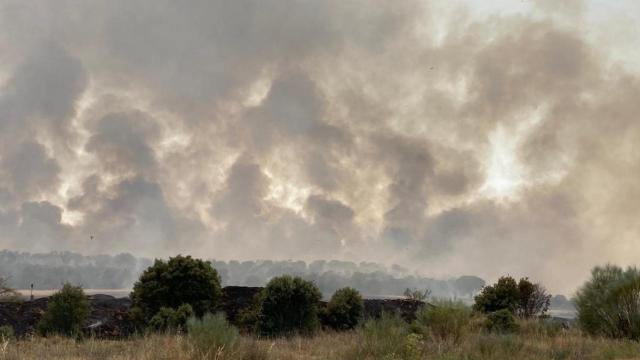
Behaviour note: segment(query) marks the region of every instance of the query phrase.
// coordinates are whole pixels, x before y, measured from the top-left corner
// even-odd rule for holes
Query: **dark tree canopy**
[[[324,325],[336,330],[347,330],[355,328],[362,318],[363,318],[364,308],[362,297],[358,291],[352,288],[347,288],[338,289],[332,296],[330,300],[327,304],[322,316]]]
[[[321,293],[316,285],[299,277],[293,277],[286,275],[272,279],[262,291],[261,295],[261,306],[258,324],[259,332],[267,336],[285,335],[294,333],[309,334],[314,332],[319,327],[318,306],[321,299]]]
[[[207,312],[215,312],[221,295],[220,278],[217,271],[207,262],[187,256],[178,255],[166,261],[158,260],[150,267],[146,269],[135,284],[131,296],[134,307],[140,309],[143,317],[147,321],[157,313],[162,307],[176,309],[185,304],[189,304],[197,316],[201,316]]]
[[[523,278],[518,282],[519,296],[519,300],[517,310],[517,315],[524,318],[530,318],[539,315],[545,314],[548,310],[550,303],[551,295],[547,294],[546,289],[540,284],[530,282],[527,278]]]
[[[506,309],[512,312],[515,312],[519,302],[519,290],[518,285],[514,278],[508,276],[500,278],[497,283],[493,285],[485,286],[480,293],[475,298],[474,309],[481,312],[490,313],[501,310]]]
[[[528,318],[545,314],[549,307],[551,296],[547,294],[545,288],[541,285],[530,282],[527,278],[523,278],[518,282],[513,278],[509,276],[505,276],[500,278],[496,284],[484,287],[480,293],[475,298],[474,310],[487,313],[503,310],[507,310],[514,314],[524,318]]]

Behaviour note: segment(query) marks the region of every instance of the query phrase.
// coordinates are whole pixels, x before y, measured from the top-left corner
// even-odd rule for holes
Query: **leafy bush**
[[[153,330],[162,332],[175,331],[180,329],[184,329],[188,319],[194,315],[192,307],[188,304],[183,304],[175,310],[170,308],[163,307],[149,320],[149,327]]]
[[[0,326],[0,340],[4,341],[8,340],[16,338],[15,337],[15,333],[13,327],[9,325],[2,325],[4,326]]]
[[[237,328],[229,324],[223,314],[218,313],[214,315],[207,313],[200,319],[192,317],[187,321],[188,336],[188,340],[196,352],[197,358],[202,359],[210,358],[213,359],[232,358],[233,354],[237,347],[240,336]]]
[[[131,295],[133,307],[137,309],[145,321],[149,321],[163,307],[175,309],[184,304],[189,304],[197,316],[201,316],[207,312],[214,312],[221,296],[221,288],[219,275],[209,262],[178,255],[170,259],[166,262],[162,260],[156,260],[153,266],[146,269],[135,284]]]
[[[422,333],[436,338],[440,340],[449,340],[455,342],[459,341],[471,319],[471,309],[459,301],[444,300],[436,302],[432,305],[423,306],[421,310],[418,312],[415,324]]]
[[[312,334],[319,326],[318,313],[318,305],[322,295],[316,285],[299,277],[281,276],[272,279],[262,291],[260,304],[260,314],[258,322],[258,329],[261,334],[270,336],[297,333],[306,334]]]
[[[546,293],[546,289],[541,285],[532,283],[526,278],[522,278],[518,283],[514,278],[508,276],[500,278],[496,284],[484,287],[480,293],[475,298],[474,310],[485,313],[491,313],[496,311],[505,309],[524,318],[528,318],[540,315],[544,315],[548,309],[551,296]]]
[[[81,287],[73,286],[67,283],[63,286],[61,290],[52,295],[49,299],[47,309],[37,326],[38,331],[43,335],[54,334],[58,334],[66,336],[80,336],[82,327],[91,311],[90,305]]]
[[[519,327],[515,317],[510,311],[506,309],[502,309],[491,313],[487,315],[487,322],[486,326],[489,331],[501,333],[509,333],[517,331]]]
[[[575,300],[578,317],[578,324],[586,332],[593,335],[598,335],[616,338],[625,338],[640,340],[640,270],[634,267],[630,267],[625,270],[616,266],[608,265],[603,267],[597,267],[592,270],[591,278],[577,293]]]
[[[347,330],[355,328],[357,324],[361,321],[364,311],[364,307],[362,298],[359,292],[352,288],[347,287],[336,291],[331,298],[323,312],[322,320],[325,325],[335,330]]]

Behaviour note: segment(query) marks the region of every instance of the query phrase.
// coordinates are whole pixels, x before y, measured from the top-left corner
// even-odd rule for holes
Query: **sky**
[[[640,6],[637,1],[569,0],[424,1],[294,0],[189,1],[149,0],[78,1],[0,0],[0,248],[34,252],[69,250],[88,254],[129,252],[143,257],[166,257],[180,253],[216,259],[338,259],[399,264],[426,276],[445,277],[473,274],[492,281],[503,274],[528,277],[564,294],[573,291],[588,277],[591,267],[609,262],[624,266],[637,264],[640,247],[640,182],[640,76]]]

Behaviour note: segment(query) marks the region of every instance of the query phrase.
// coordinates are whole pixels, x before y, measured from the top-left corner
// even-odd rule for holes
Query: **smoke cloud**
[[[596,16],[601,10],[591,1],[536,1],[510,5],[510,10],[455,5],[442,1],[189,1],[36,1],[0,0],[0,233],[0,247],[22,251],[70,250],[88,254],[129,252],[146,258],[184,253],[215,259],[331,259],[396,263],[429,276],[455,276],[472,273],[491,280],[502,274],[531,277],[555,292],[569,292],[582,282],[593,265],[612,261],[624,265],[634,262],[640,230],[640,186],[635,179],[640,172],[640,77],[627,50],[628,39],[593,30],[609,20]]]

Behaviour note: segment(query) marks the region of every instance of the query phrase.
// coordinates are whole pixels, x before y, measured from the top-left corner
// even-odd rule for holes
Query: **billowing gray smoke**
[[[444,1],[344,1],[216,0],[181,2],[165,0],[59,1],[0,0],[0,247],[24,251],[72,250],[88,254],[129,252],[146,257],[190,253],[199,257],[225,259],[338,259],[398,263],[431,276],[475,274],[491,280],[501,274],[530,277],[556,291],[568,292],[583,280],[592,265],[608,261],[627,264],[637,256],[640,158],[640,79],[632,67],[620,65],[607,49],[619,40],[615,31],[608,37],[592,31],[589,2],[536,0],[523,5],[531,12],[478,16]]]

